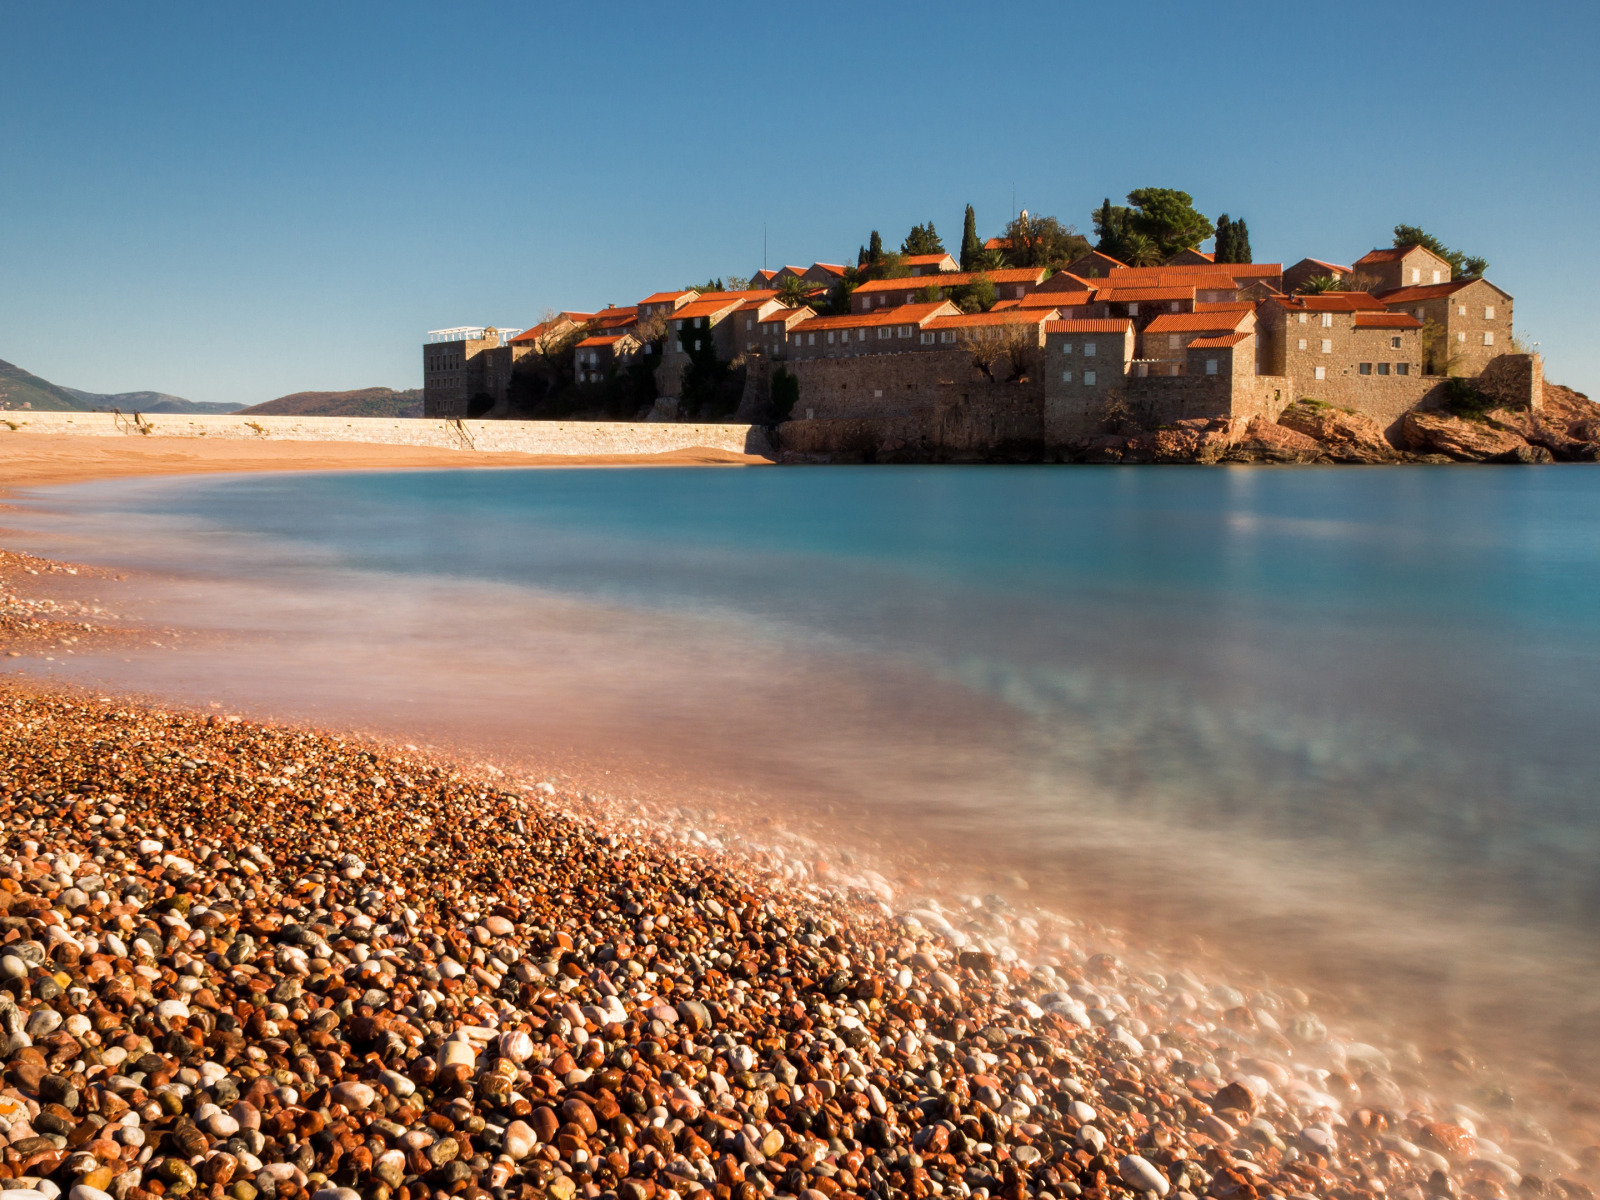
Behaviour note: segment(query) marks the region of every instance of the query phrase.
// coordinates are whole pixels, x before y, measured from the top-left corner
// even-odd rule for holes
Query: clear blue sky
[[[928,218],[953,246],[966,202],[992,235],[1018,205],[1088,228],[1092,207],[1141,185],[1183,187],[1205,213],[1246,217],[1257,261],[1358,257],[1404,220],[1491,261],[1490,278],[1516,295],[1517,323],[1542,344],[1550,377],[1600,395],[1596,304],[1600,9],[1592,5],[1453,4],[1426,14],[1390,4],[631,4],[88,4],[0,2],[0,356],[61,384],[102,392],[150,388],[196,399],[251,403],[296,390],[420,386],[420,341],[430,327],[534,322],[545,308],[589,308],[760,266],[765,222],[772,264],[847,259],[876,227],[892,242]]]

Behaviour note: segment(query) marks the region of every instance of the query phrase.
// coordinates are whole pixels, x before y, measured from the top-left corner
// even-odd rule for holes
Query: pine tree
[[[983,246],[978,236],[973,205],[966,206],[960,253],[960,268],[964,273],[977,269],[979,256],[983,253]]]
[[[883,257],[883,243],[879,231],[873,229],[870,235],[868,249],[868,263],[876,263],[881,261]]]
[[[1236,261],[1234,254],[1235,250],[1234,227],[1228,214],[1224,213],[1217,218],[1216,225],[1213,259],[1216,263],[1232,263]]]
[[[1248,229],[1246,223],[1242,218],[1233,223],[1233,257],[1231,261],[1237,263],[1248,264],[1253,262],[1252,253],[1250,246]]]

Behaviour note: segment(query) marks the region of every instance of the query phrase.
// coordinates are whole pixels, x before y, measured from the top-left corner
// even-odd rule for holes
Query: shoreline
[[[770,464],[765,457],[709,448],[683,449],[645,454],[535,454],[513,451],[479,451],[356,442],[238,441],[185,438],[120,438],[33,433],[0,437],[0,490],[146,476],[273,471],[319,471],[515,467],[664,466],[745,466]]]
[[[101,1138],[74,1154],[19,1137],[53,1128],[38,1112],[6,1131],[11,1187],[137,1200],[188,1190],[185,1166],[215,1199],[1304,1196],[1587,1200],[1600,1148],[1576,1156],[1529,1138],[1525,1116],[1451,1105],[1445,1065],[1328,1030],[1294,988],[1209,981],[1129,947],[1116,932],[990,898],[912,901],[883,876],[781,832],[699,826],[668,802],[605,801],[568,780],[503,773],[409,746],[188,710],[9,673],[0,676],[0,897],[20,941],[46,947],[46,961],[7,957],[1,989],[30,1028],[42,1005],[61,1032],[33,1039],[93,1112],[141,1112],[141,1131],[160,1152]],[[12,1048],[14,1099],[39,1103],[58,1089]],[[1596,1138],[1587,1110],[1576,1106],[1555,1138],[1580,1151]],[[188,1084],[175,1113],[152,1100],[166,1083]],[[17,558],[46,575],[85,569]]]

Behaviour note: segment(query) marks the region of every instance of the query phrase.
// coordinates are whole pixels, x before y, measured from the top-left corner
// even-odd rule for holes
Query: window
[[[1395,374],[1404,376],[1409,374],[1409,363],[1403,362],[1399,362],[1395,364]]]
[[[898,336],[903,339],[911,337],[912,333],[912,326],[908,325],[899,326]]]
[[[1441,282],[1441,272],[1435,269],[1432,273],[1432,281],[1435,285]]]
[[[1425,320],[1425,310],[1421,307],[1417,307],[1414,311],[1414,316],[1419,320]]]
[[[1491,331],[1485,331],[1483,335],[1483,346],[1494,346],[1494,333]]]
[[[1297,349],[1304,352],[1308,346],[1307,340],[1303,338],[1297,340]]]
[[[1363,376],[1371,375],[1372,371],[1372,363],[1368,362],[1361,362],[1358,366],[1358,373]]]
[[[678,320],[674,322],[674,329],[678,331],[682,330],[684,326],[684,322],[682,320]]]
[[[1062,344],[1062,351],[1064,355],[1070,355],[1073,350],[1073,344],[1069,342]]]
[[[811,333],[807,335],[808,339],[808,345],[815,345],[815,333]]]
[[[1411,281],[1414,285],[1420,282],[1421,272],[1419,268],[1411,268]]]
[[[1331,328],[1333,324],[1333,320],[1332,313],[1322,313],[1320,323],[1323,328]]]
[[[1381,376],[1386,376],[1390,374],[1390,364],[1386,362],[1377,363],[1377,374]]]
[[[924,331],[920,337],[920,343],[926,345],[934,344],[936,340],[935,333],[930,331]]]
[[[698,338],[694,340],[694,348],[697,352],[701,349],[702,345],[702,340]]]
[[[1402,344],[1402,338],[1398,336],[1391,337],[1391,348],[1401,348]]]
[[[1326,379],[1326,368],[1319,366],[1314,369],[1314,378],[1320,381]]]
[[[1127,315],[1131,317],[1137,316],[1139,311],[1139,306],[1137,302],[1130,302],[1127,306],[1128,311]]]
[[[939,332],[939,341],[942,343],[953,343],[956,338],[955,332],[951,330],[945,330]]]
[[[1467,316],[1467,307],[1464,305],[1458,305],[1458,316]]]
[[[1321,352],[1324,354],[1328,354],[1332,352],[1332,343],[1331,339],[1321,339]]]
[[[1458,343],[1465,343],[1466,339],[1466,335],[1464,331],[1462,332],[1458,332],[1457,337]]]
[[[891,328],[887,326],[879,326],[878,331],[878,339],[885,339],[893,336],[893,332]]]
[[[1181,336],[1177,334],[1168,334],[1168,349],[1175,349],[1180,348],[1182,344]]]
[[[1486,306],[1484,310],[1484,320],[1491,320],[1495,319],[1495,308],[1492,306]]]
[[[1214,375],[1218,374],[1218,360],[1214,358],[1209,358],[1205,360],[1205,375]]]
[[[754,318],[746,318],[746,330],[748,331],[754,328]]]
[[[1306,313],[1302,312],[1297,314],[1299,324],[1307,324],[1308,317]]]
[[[1073,374],[1072,370],[1066,370],[1062,372],[1062,381],[1066,383],[1072,382]]]
[[[1089,342],[1084,344],[1083,355],[1089,357],[1096,356],[1096,343]]]
[[[1096,383],[1096,372],[1092,371],[1085,371],[1083,374],[1083,385],[1093,387]]]
[[[835,341],[835,332],[829,331],[826,338],[827,344],[833,344]]]
[[[1169,304],[1169,312],[1176,313],[1180,311],[1180,303],[1177,301],[1171,301]]]

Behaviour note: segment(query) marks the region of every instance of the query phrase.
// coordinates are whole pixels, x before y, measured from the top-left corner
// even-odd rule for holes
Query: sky
[[[874,228],[895,246],[913,224],[931,220],[954,249],[968,202],[988,237],[1019,207],[1089,229],[1092,209],[1141,185],[1183,188],[1205,214],[1246,218],[1256,261],[1353,260],[1408,222],[1490,262],[1489,278],[1515,296],[1516,325],[1545,354],[1547,377],[1600,396],[1594,289],[1600,241],[1594,198],[1600,161],[1600,6],[1453,3],[1433,18],[1395,4],[818,3],[786,5],[292,3],[0,3],[0,357],[59,384],[102,393],[150,389],[198,400],[250,404],[295,391],[419,386],[425,332],[456,325],[533,325],[547,309],[588,309],[767,265],[850,260]]]

